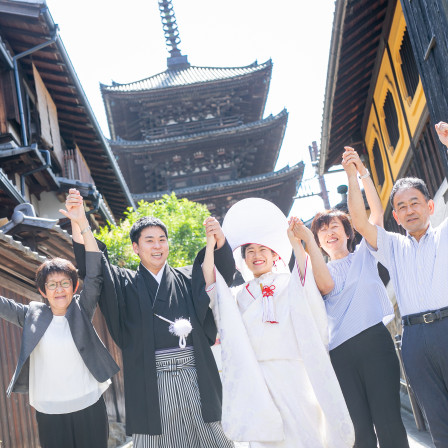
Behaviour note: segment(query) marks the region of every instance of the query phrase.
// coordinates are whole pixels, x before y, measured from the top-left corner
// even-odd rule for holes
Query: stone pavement
[[[414,419],[412,413],[402,408],[402,416],[408,435],[409,443],[411,448],[434,448],[429,432],[419,432],[416,427]]]
[[[405,409],[402,409],[402,415],[403,419],[408,435],[409,440],[410,448],[434,448],[431,438],[428,432],[419,432],[416,427],[413,416],[410,412]],[[235,443],[235,448],[248,448],[248,443]],[[119,448],[132,448],[133,444],[129,442]]]

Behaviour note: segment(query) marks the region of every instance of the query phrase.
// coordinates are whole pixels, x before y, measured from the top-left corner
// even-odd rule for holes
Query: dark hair
[[[246,251],[247,247],[251,244],[250,243],[248,244],[242,245],[240,249],[241,249],[241,254],[243,259],[245,259]]]
[[[37,288],[44,292],[45,292],[45,284],[49,275],[53,273],[60,273],[64,274],[71,279],[73,287],[75,289],[78,281],[78,276],[77,271],[74,265],[68,260],[61,258],[53,258],[55,259],[48,260],[42,263],[37,270],[35,279]]]
[[[133,225],[130,231],[129,235],[132,243],[138,243],[141,233],[145,228],[150,227],[160,227],[164,232],[166,237],[168,238],[168,234],[166,225],[159,219],[154,217],[148,216],[144,216],[146,217],[139,218]]]
[[[396,181],[394,185],[390,194],[390,203],[393,209],[395,209],[393,201],[395,196],[397,192],[401,190],[405,190],[410,188],[414,188],[421,192],[428,202],[431,198],[428,189],[424,181],[418,178],[412,177],[405,177],[407,178],[402,178]]]
[[[248,243],[246,244],[245,244],[240,247],[241,251],[242,258],[245,259],[247,247],[251,245],[252,244],[259,244],[257,243]],[[276,252],[269,248],[273,254],[276,254]],[[267,247],[266,245],[265,247]]]
[[[355,235],[353,227],[350,220],[349,215],[337,209],[332,209],[317,213],[314,218],[311,225],[311,230],[314,236],[315,240],[320,248],[320,243],[318,237],[318,232],[325,224],[327,227],[334,218],[338,218],[343,225],[345,233],[348,237],[347,243],[347,247],[350,253],[354,250],[355,242]]]

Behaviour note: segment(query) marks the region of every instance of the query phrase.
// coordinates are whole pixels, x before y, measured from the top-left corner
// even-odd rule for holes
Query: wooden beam
[[[9,3],[5,4],[0,4],[0,13],[6,17],[6,14],[16,15],[21,16],[21,22],[26,21],[30,23],[35,23],[35,19],[39,17],[41,13],[41,5],[38,4],[32,5],[29,3],[25,4]]]
[[[14,49],[18,53],[20,53],[28,50],[34,46],[38,44],[38,43],[27,46],[24,42],[17,39],[11,38],[9,35],[8,42]],[[38,53],[49,55],[59,56],[59,52],[54,43],[50,45],[39,50]],[[44,42],[49,39],[43,39]],[[31,56],[27,56],[27,58],[29,57]]]
[[[24,274],[20,273],[17,269],[14,269],[5,265],[6,264],[1,264],[0,266],[0,270],[1,270],[8,273],[14,277],[21,280],[27,284],[31,285],[29,286],[34,286],[34,282],[32,279],[34,276],[35,270],[37,269],[37,265],[32,271],[24,270]]]
[[[29,261],[27,264],[24,258],[24,254],[21,254],[22,256],[17,255],[17,253],[13,252],[8,248],[7,248],[2,244],[0,247],[0,260],[8,260],[9,264],[20,266],[26,268],[23,270],[33,278],[34,276],[34,268],[28,267]],[[1,264],[2,269],[9,269],[3,264]],[[22,275],[12,270],[11,272],[17,275]],[[23,276],[24,280],[29,281],[28,277]],[[35,261],[36,265],[39,262]]]
[[[75,122],[71,122],[70,120],[73,120],[73,114],[64,112],[64,110],[58,110],[58,117],[64,117],[69,120],[69,121],[68,121],[60,120],[63,124],[76,128],[88,127],[93,129],[93,126],[88,119],[85,114],[86,113],[82,113],[76,114],[80,116],[75,119],[80,120],[82,119],[83,123],[81,124]]]
[[[42,33],[43,32],[38,32],[34,31],[26,30],[21,27],[20,28],[7,26],[11,24],[8,23],[8,25],[2,25],[2,35],[7,35],[5,34],[13,35],[17,35],[31,37],[35,39],[42,40],[44,41],[49,40],[49,35],[47,39]],[[31,43],[29,45],[33,46],[37,44]]]
[[[2,267],[0,265],[0,282],[2,286],[12,292],[28,299],[42,302],[43,300],[41,295],[36,292],[36,286],[29,286],[20,284],[20,283],[1,271]]]

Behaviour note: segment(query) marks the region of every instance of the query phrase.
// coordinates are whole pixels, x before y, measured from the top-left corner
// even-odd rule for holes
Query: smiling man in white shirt
[[[367,218],[361,193],[356,176],[349,179],[349,210],[355,227],[368,242],[372,253],[388,270],[395,290],[404,330],[402,350],[404,363],[409,379],[427,418],[434,443],[437,448],[448,447],[448,318],[448,220],[446,219],[437,227],[433,228],[429,220],[434,211],[434,203],[424,182],[416,178],[404,178],[397,181],[392,190],[390,198],[394,218],[407,232],[406,236],[387,231],[370,223]],[[448,143],[448,124],[439,122],[436,129],[443,143]]]

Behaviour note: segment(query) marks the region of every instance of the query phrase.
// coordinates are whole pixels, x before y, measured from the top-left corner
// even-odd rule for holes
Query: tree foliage
[[[192,264],[197,253],[206,243],[203,221],[210,215],[207,206],[184,199],[178,199],[173,192],[171,195],[164,195],[162,199],[151,203],[140,201],[136,210],[129,208],[125,213],[125,218],[117,225],[112,225],[101,227],[95,236],[107,246],[110,261],[114,264],[132,269],[136,269],[140,261],[138,256],[133,251],[129,236],[129,232],[132,226],[141,216],[153,216],[162,220],[167,227],[168,231],[170,251],[168,261],[171,266],[176,267]]]

